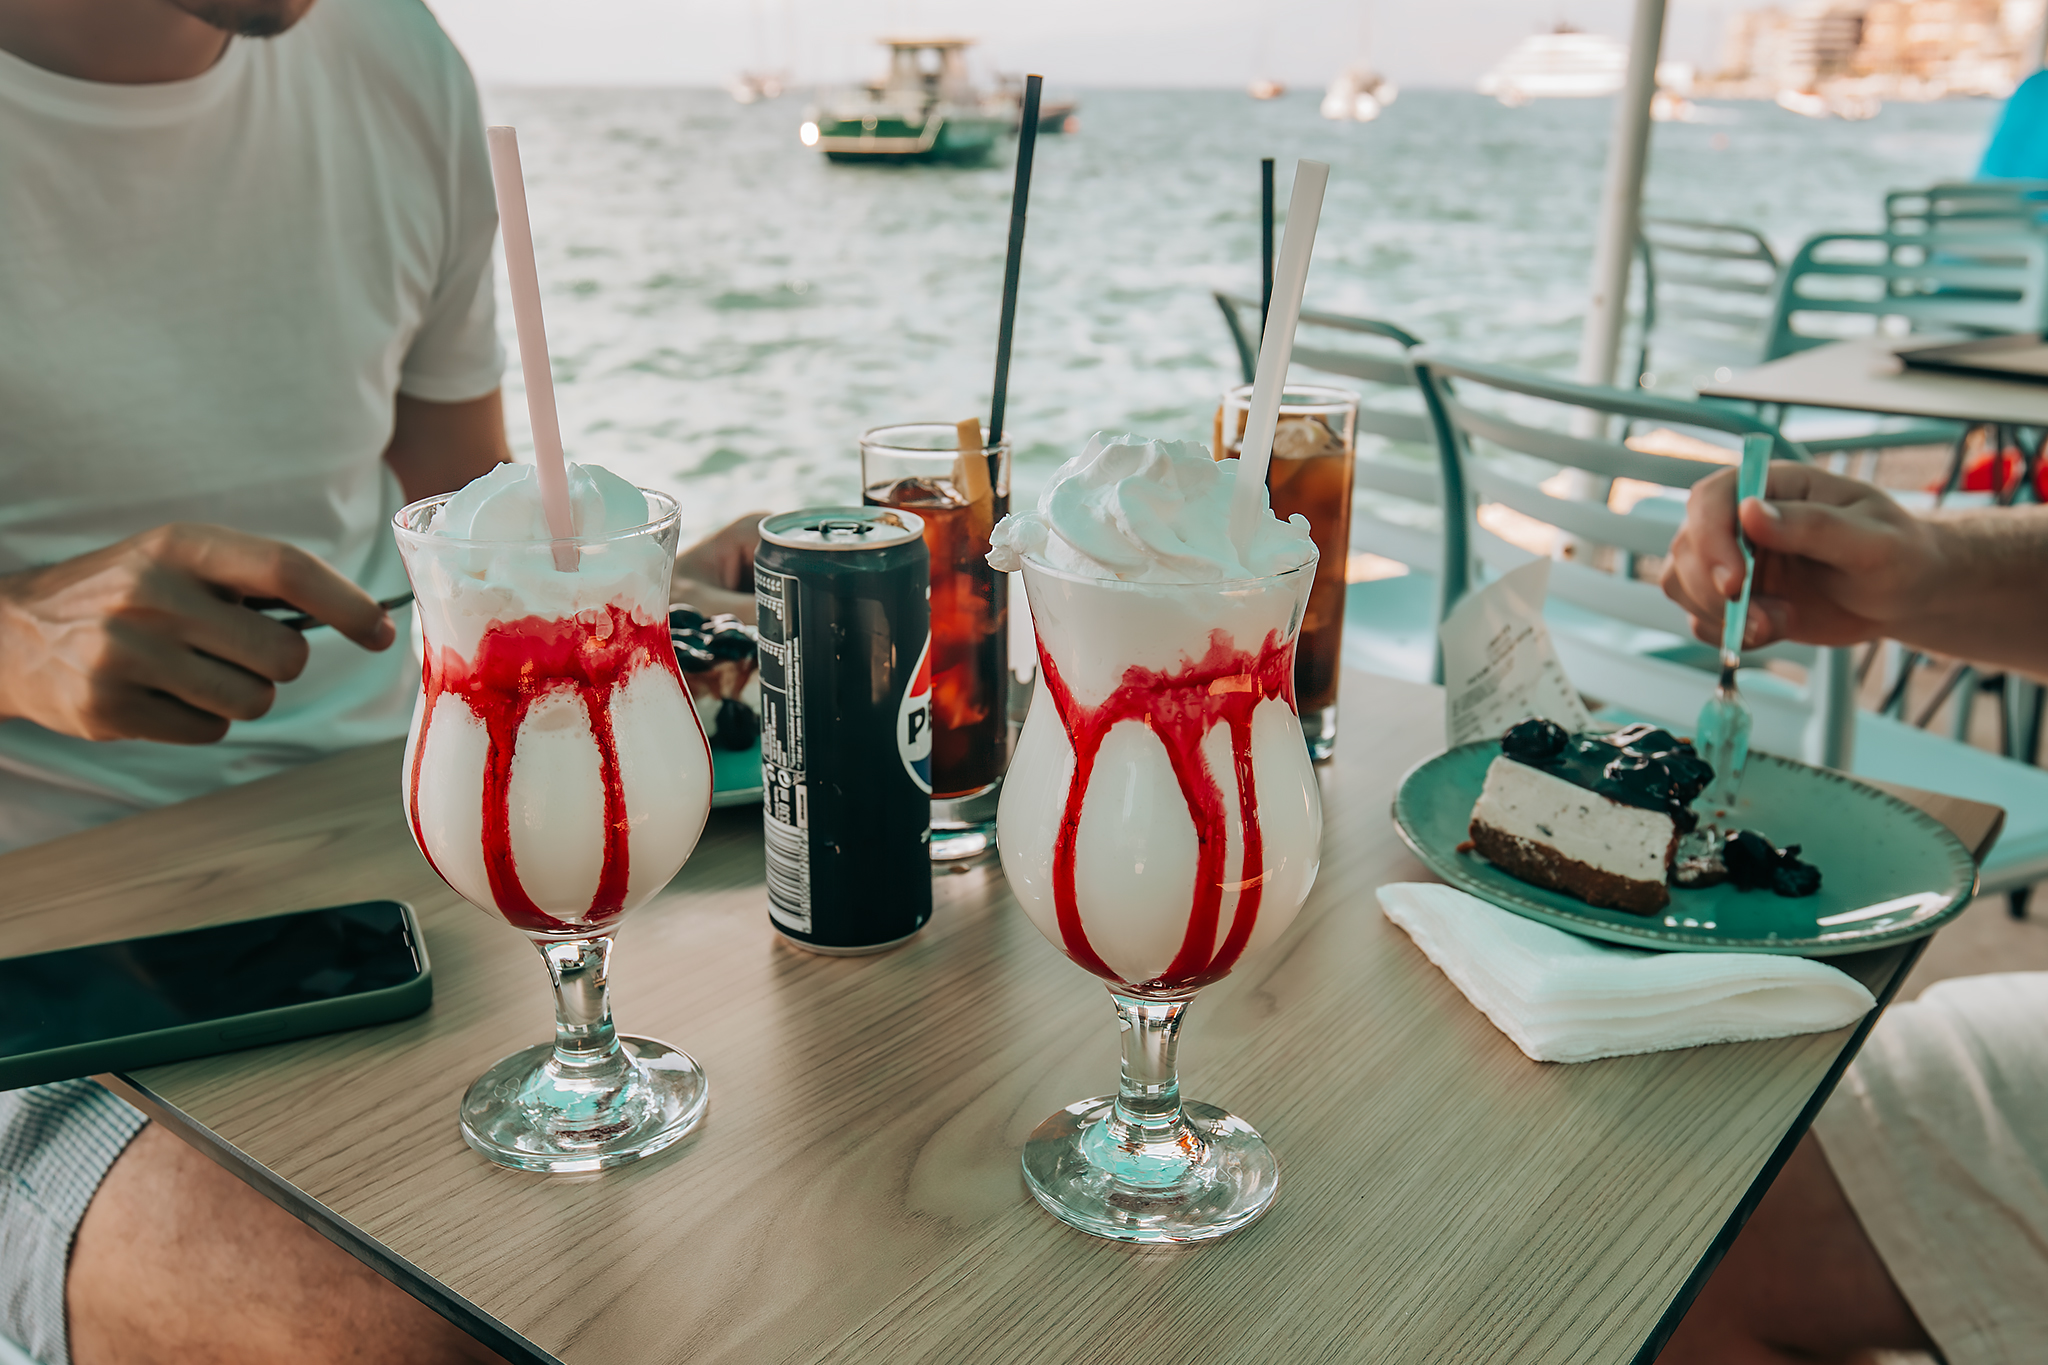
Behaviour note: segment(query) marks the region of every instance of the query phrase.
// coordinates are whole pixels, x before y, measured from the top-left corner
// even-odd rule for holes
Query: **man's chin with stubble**
[[[311,7],[315,0],[169,0],[172,4],[208,25],[237,36],[260,38],[276,36],[293,26]]]

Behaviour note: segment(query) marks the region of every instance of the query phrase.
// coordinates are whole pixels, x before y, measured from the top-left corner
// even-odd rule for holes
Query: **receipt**
[[[1547,593],[1550,560],[1536,559],[1462,599],[1438,628],[1444,656],[1447,747],[1499,736],[1511,725],[1532,717],[1548,718],[1574,733],[1590,727],[1590,715],[1562,669],[1541,613]]]

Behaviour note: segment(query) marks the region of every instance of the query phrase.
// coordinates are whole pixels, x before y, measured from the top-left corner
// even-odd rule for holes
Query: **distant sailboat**
[[[1322,118],[1338,121],[1370,122],[1398,97],[1398,87],[1381,75],[1371,64],[1370,14],[1369,5],[1361,8],[1360,23],[1359,60],[1338,74],[1327,86],[1320,108]]]
[[[1330,120],[1368,122],[1377,118],[1398,96],[1398,87],[1375,71],[1365,67],[1351,67],[1340,73],[1327,87],[1320,108],[1323,117]]]
[[[1259,31],[1256,68],[1261,74],[1248,85],[1247,92],[1253,100],[1268,101],[1279,98],[1285,94],[1287,89],[1285,84],[1264,74],[1270,69],[1268,61],[1271,43],[1272,21],[1268,16]]]

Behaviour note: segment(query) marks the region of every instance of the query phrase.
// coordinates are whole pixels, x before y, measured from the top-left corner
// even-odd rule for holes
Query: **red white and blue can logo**
[[[930,637],[926,636],[914,676],[900,706],[897,728],[897,746],[905,769],[923,792],[931,793],[932,720],[931,700]]]

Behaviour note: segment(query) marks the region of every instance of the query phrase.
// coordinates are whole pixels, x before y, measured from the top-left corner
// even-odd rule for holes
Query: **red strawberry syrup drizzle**
[[[1241,954],[1257,921],[1264,876],[1256,871],[1242,878],[1230,930],[1219,948],[1216,939],[1223,895],[1227,832],[1224,798],[1201,747],[1205,736],[1219,723],[1228,727],[1242,833],[1242,870],[1263,869],[1264,860],[1251,751],[1252,715],[1263,701],[1279,697],[1293,710],[1293,644],[1271,631],[1255,656],[1238,649],[1230,636],[1216,629],[1205,656],[1173,672],[1128,668],[1119,686],[1098,706],[1079,705],[1041,643],[1039,654],[1043,677],[1074,751],[1075,763],[1054,847],[1053,892],[1063,949],[1074,962],[1115,985],[1146,994],[1187,994],[1228,974]],[[1197,863],[1187,932],[1180,949],[1161,976],[1143,983],[1127,983],[1105,964],[1089,943],[1076,903],[1076,848],[1083,804],[1100,748],[1113,726],[1135,720],[1150,729],[1164,747],[1193,822],[1197,840]]]
[[[513,926],[535,933],[558,933],[602,925],[622,912],[629,879],[629,819],[626,809],[611,711],[613,696],[639,667],[653,664],[683,681],[665,621],[641,622],[628,610],[613,604],[566,619],[532,616],[490,624],[470,660],[450,648],[428,649],[423,671],[424,710],[409,780],[409,809],[416,841],[431,862],[418,809],[421,770],[437,702],[445,694],[457,695],[486,728],[488,747],[482,786],[482,838],[485,867],[496,908]],[[581,699],[595,742],[604,794],[602,868],[595,893],[581,925],[557,920],[534,903],[520,882],[511,846],[510,789],[517,735],[532,705],[553,690],[572,687]]]

